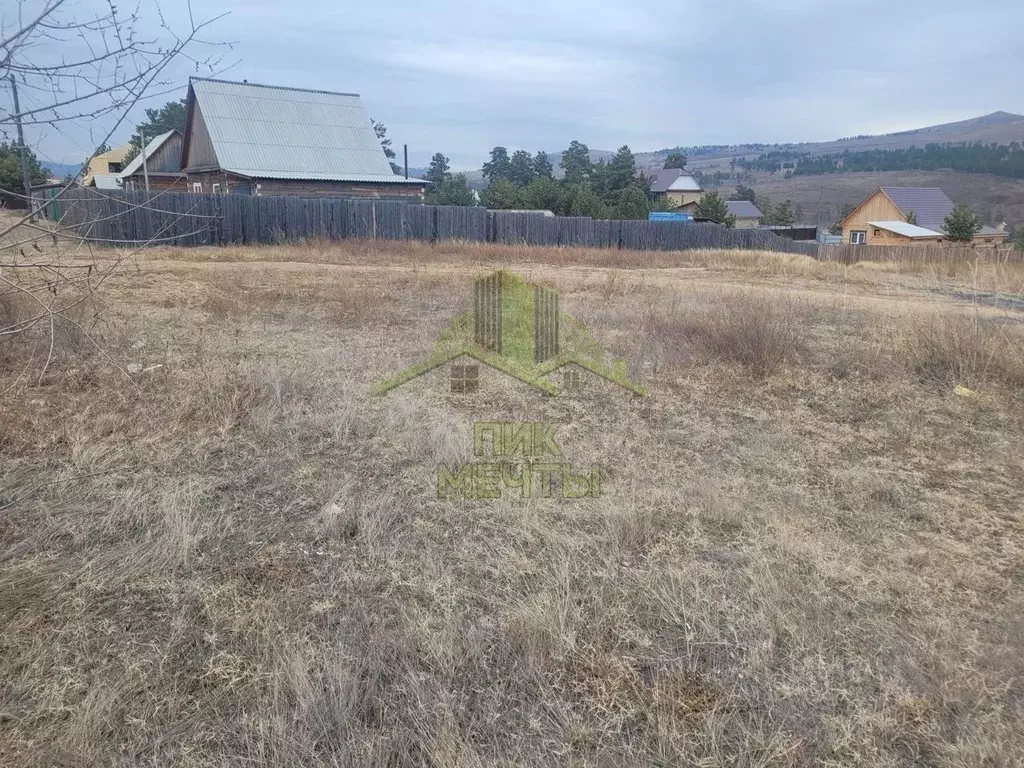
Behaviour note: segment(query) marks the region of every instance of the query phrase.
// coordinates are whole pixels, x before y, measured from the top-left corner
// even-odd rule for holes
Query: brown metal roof
[[[942,232],[945,217],[952,211],[954,204],[940,188],[895,187],[881,187],[882,192],[892,200],[905,216],[913,211],[918,226],[938,232]]]

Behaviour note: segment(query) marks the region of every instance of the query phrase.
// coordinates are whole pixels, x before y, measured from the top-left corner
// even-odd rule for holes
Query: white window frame
[[[193,182],[192,187],[192,193],[203,193],[203,187],[202,182]]]
[[[219,183],[213,183],[212,186],[212,194],[220,194],[221,188],[221,184]]]
[[[866,245],[867,241],[867,231],[855,230],[851,230],[850,245]]]

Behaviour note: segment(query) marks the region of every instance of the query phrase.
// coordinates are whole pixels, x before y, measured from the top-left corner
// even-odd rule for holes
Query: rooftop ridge
[[[295,92],[356,97],[361,97],[359,93],[345,92],[337,92],[319,89],[313,89],[256,83],[252,83],[247,81],[235,81],[213,78],[206,78],[190,76],[189,81],[190,86],[193,82],[207,82],[256,87]]]

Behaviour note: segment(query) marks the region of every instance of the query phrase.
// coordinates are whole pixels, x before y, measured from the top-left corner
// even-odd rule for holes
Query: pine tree
[[[621,192],[634,184],[636,176],[635,158],[629,147],[625,145],[618,149],[616,154],[607,167],[607,174],[605,186],[605,198],[617,200]]]
[[[918,220],[915,211],[911,210],[906,214],[905,219],[906,223],[917,226],[918,224]]]
[[[542,151],[538,151],[534,158],[534,172],[536,177],[551,179],[553,178],[553,166],[547,154]]]
[[[775,225],[780,226],[791,227],[795,224],[796,216],[793,210],[791,201],[787,199],[774,208],[772,218]]]
[[[830,233],[834,235],[842,235],[843,233],[842,223],[857,207],[851,203],[845,203],[840,209],[837,218],[830,228]]]
[[[594,218],[605,218],[607,210],[604,204],[587,183],[564,185],[559,202],[559,209],[556,213],[567,216],[588,216]]]
[[[1015,236],[1013,240],[1013,244],[1016,250],[1024,251],[1024,223],[1018,229]]]
[[[510,179],[500,177],[491,180],[487,187],[480,193],[481,203],[484,207],[492,210],[513,209],[520,207],[520,198],[521,188]]]
[[[648,219],[649,207],[646,195],[643,189],[635,185],[630,185],[619,193],[615,214],[620,219],[632,219],[641,220]]]
[[[971,242],[982,226],[979,218],[965,203],[957,203],[948,216],[944,219],[943,228],[951,240],[957,242]]]
[[[707,218],[731,228],[735,225],[735,216],[729,212],[727,204],[715,190],[704,194],[697,206],[696,212],[696,216],[703,218]]]
[[[522,190],[521,197],[522,207],[531,210],[555,210],[558,205],[560,191],[556,182],[548,176],[537,176]]]
[[[490,153],[490,160],[484,163],[482,169],[484,177],[491,181],[501,178],[508,179],[511,174],[511,161],[506,147],[498,146],[492,149]]]
[[[589,181],[586,182],[593,192],[603,201],[607,201],[610,180],[608,164],[602,159],[596,163],[592,164],[590,174]],[[614,202],[614,195],[611,201]]]
[[[570,185],[585,183],[591,178],[592,166],[587,145],[575,140],[562,154],[560,165],[565,170],[565,184]]]
[[[434,186],[440,186],[450,174],[449,158],[439,151],[433,155],[427,170],[424,175],[424,179]]]
[[[754,189],[750,187],[741,184],[737,186],[733,199],[736,200],[745,200],[755,204],[756,201],[756,195]]]
[[[20,207],[24,200],[24,192],[23,179],[21,171],[21,146],[5,143],[0,143],[0,204]],[[41,167],[36,156],[28,146],[23,149],[26,153],[30,184],[42,184],[49,178],[49,172]]]
[[[184,99],[167,102],[164,106],[157,109],[145,109],[146,121],[135,126],[135,131],[129,142],[129,149],[122,162],[125,166],[133,160],[141,151],[141,145],[140,132],[144,134],[147,143],[157,136],[172,130],[184,131],[186,116],[186,103]],[[110,151],[109,146],[105,149],[96,153],[101,154],[105,151]]]
[[[382,147],[394,175],[401,175],[401,169],[394,161],[396,154],[391,146],[392,140],[387,137],[387,129],[385,125],[376,121],[371,118],[371,123],[374,130],[375,134],[380,141]]]
[[[425,196],[425,203],[433,205],[452,206],[476,206],[476,200],[472,191],[468,186],[466,175],[461,173],[447,176],[439,186],[428,191]]]
[[[511,155],[510,166],[510,179],[517,184],[523,187],[527,185],[533,180],[535,172],[534,160],[530,153],[523,150],[517,150]]]
[[[684,169],[688,160],[687,156],[681,152],[677,151],[673,151],[667,156],[663,166],[664,169]]]

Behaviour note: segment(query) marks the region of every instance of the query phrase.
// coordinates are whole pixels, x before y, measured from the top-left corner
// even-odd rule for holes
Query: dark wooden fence
[[[891,262],[896,261],[908,264],[917,264],[982,261],[1000,263],[1024,263],[1024,251],[1012,250],[1004,244],[999,249],[990,244],[980,244],[973,246],[933,245],[884,246],[854,245],[821,245],[819,251],[819,257],[824,260],[835,261],[845,264],[853,264],[859,262]]]
[[[737,249],[780,251],[818,257],[818,244],[791,241],[760,229],[735,230],[712,224],[669,222],[598,220],[582,217],[550,217],[539,213],[492,211],[478,207],[427,206],[388,201],[175,193],[111,192],[79,188],[66,191],[46,212],[69,229],[96,242],[124,245],[152,243],[190,246],[230,244],[264,244],[292,242],[316,238],[335,240],[349,238],[438,241],[454,240],[547,246],[577,246],[644,250]]]

